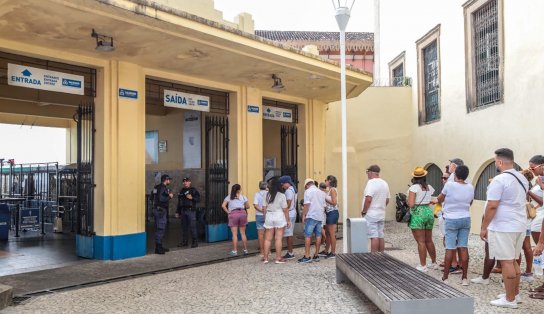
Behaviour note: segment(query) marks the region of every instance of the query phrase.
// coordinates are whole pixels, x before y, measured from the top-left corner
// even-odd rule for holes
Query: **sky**
[[[331,0],[277,0],[273,1],[255,0],[215,0],[215,6],[217,10],[223,11],[224,19],[229,21],[233,21],[235,16],[242,12],[246,12],[252,14],[256,30],[279,30],[284,31],[288,30],[299,31],[338,31],[338,27],[334,15],[335,11]],[[373,32],[373,6],[374,0],[355,0],[350,19],[347,28],[347,32]],[[345,0],[341,0],[340,3],[345,3]]]
[[[23,163],[48,162],[59,162],[59,164],[65,164],[66,158],[66,130],[61,128],[40,127],[25,125],[18,125],[0,124],[0,159],[15,159],[16,164]]]

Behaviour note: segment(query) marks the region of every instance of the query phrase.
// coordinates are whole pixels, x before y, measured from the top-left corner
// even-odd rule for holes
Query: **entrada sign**
[[[168,90],[164,90],[164,106],[185,109],[210,112],[210,101],[209,97],[205,96],[186,93],[176,91]]]
[[[84,77],[82,76],[53,71],[14,64],[8,64],[8,85],[30,88],[43,90],[73,94],[84,95]]]

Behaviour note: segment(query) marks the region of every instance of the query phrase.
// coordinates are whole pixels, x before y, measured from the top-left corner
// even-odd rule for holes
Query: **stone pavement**
[[[335,260],[326,260],[316,263],[302,265],[292,261],[282,265],[269,264],[263,265],[255,255],[215,264],[163,273],[57,293],[53,293],[33,298],[20,305],[6,309],[4,313],[70,313],[74,312],[91,313],[137,313],[154,312],[177,313],[258,313],[281,312],[299,313],[311,311],[317,313],[381,313],[378,309],[351,284],[335,285]],[[492,282],[489,286],[472,285],[468,287],[460,286],[460,275],[450,275],[450,281],[453,286],[475,297],[476,313],[541,313],[544,305],[543,301],[528,299],[527,288],[542,283],[542,278],[530,285],[525,283],[522,287],[523,302],[518,311],[496,308],[489,305],[489,301],[502,292],[499,275],[493,275]],[[418,261],[415,242],[405,224],[393,222],[386,225],[387,252],[411,265],[416,265]],[[476,277],[481,270],[481,262],[483,258],[483,246],[477,235],[470,237],[471,268],[469,278]],[[437,235],[435,243],[440,257],[443,253],[441,242]],[[441,277],[440,271],[430,271],[431,276]],[[297,249],[296,254],[300,256],[303,249]],[[152,256],[157,263],[161,260]]]

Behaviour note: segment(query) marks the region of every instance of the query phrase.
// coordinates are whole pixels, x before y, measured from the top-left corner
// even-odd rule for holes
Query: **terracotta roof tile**
[[[295,48],[300,49],[307,45],[316,45],[320,51],[327,50],[339,50],[339,32],[327,32],[305,31],[283,31],[261,30],[255,30],[255,35],[264,38],[275,41],[289,44]],[[346,32],[346,46],[347,50],[360,50],[373,51],[374,34],[367,32]]]

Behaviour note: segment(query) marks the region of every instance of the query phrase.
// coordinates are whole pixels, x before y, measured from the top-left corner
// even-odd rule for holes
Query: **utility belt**
[[[181,209],[182,213],[184,211],[196,211],[196,208],[191,206],[192,207],[183,207],[182,205]]]
[[[157,212],[162,213],[167,211],[168,209],[164,207],[158,206],[156,206],[155,209]]]

